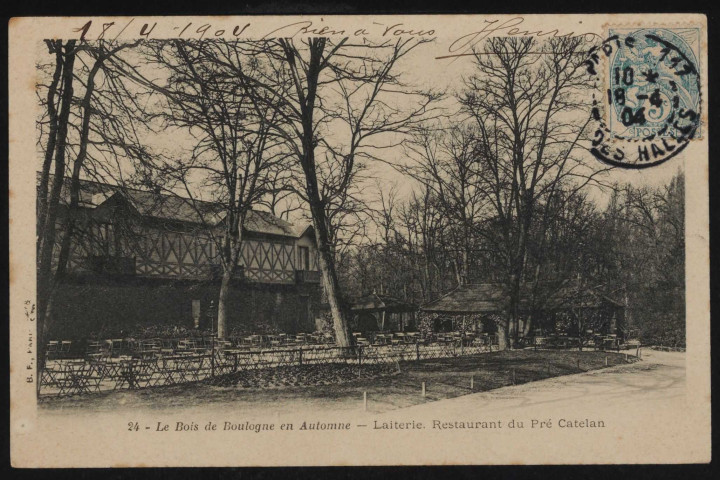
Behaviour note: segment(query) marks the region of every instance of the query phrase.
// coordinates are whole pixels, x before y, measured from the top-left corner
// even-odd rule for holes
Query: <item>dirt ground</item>
[[[206,412],[219,411],[243,411],[246,415],[263,416],[298,411],[355,411],[363,407],[363,392],[367,393],[367,412],[380,413],[427,403],[539,380],[620,365],[634,361],[634,356],[623,353],[584,351],[545,351],[517,350],[489,353],[480,355],[399,363],[400,372],[370,379],[354,380],[338,385],[265,389],[246,389],[234,387],[219,387],[199,384],[157,388],[134,391],[125,391],[46,401],[41,404],[44,414],[57,415],[76,413],[80,410],[97,414],[110,411],[119,412],[146,409],[158,412],[180,413],[201,408]],[[421,394],[423,381],[426,388],[425,397]]]

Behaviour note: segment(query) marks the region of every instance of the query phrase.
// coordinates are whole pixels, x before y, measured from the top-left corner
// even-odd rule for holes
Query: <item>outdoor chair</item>
[[[87,391],[94,392],[100,392],[103,380],[105,379],[108,374],[108,363],[112,360],[109,358],[105,359],[102,359],[98,361],[94,361],[90,360],[85,370],[85,380]]]
[[[158,341],[154,340],[144,340],[139,343],[139,348],[137,354],[140,358],[146,359],[155,357],[159,353],[161,349],[161,345]]]
[[[60,372],[57,379],[60,395],[76,395],[91,392],[93,387],[90,382],[92,378],[92,374],[94,369],[90,364],[84,361],[69,361],[61,365]]]
[[[130,355],[134,352],[136,352],[138,348],[138,342],[136,339],[132,338],[128,338],[124,340],[126,347],[126,353]]]
[[[112,339],[114,340],[110,340],[111,346],[111,353],[113,357],[116,357],[121,355],[125,351],[124,347],[124,343],[123,339]]]
[[[176,354],[177,353],[186,353],[190,352],[190,342],[187,340],[179,340],[177,346]]]
[[[71,349],[72,341],[61,341],[60,346],[60,356],[63,358],[69,358]]]
[[[45,354],[46,356],[46,360],[56,360],[59,356],[60,349],[60,345],[59,341],[49,341],[47,345]]]
[[[90,356],[90,358],[108,360],[113,356],[113,346],[111,341],[107,340],[101,343],[99,351],[94,355]]]
[[[60,371],[60,367],[57,363],[50,364],[46,363],[41,373],[40,380],[40,389],[41,391],[50,389],[52,391],[48,393],[57,393],[53,391],[59,387],[59,385],[57,377]]]

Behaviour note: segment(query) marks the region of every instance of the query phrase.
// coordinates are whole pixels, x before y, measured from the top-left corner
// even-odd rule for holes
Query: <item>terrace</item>
[[[492,335],[466,336],[458,332],[423,337],[417,332],[377,332],[366,338],[360,332],[353,333],[357,344],[352,347],[338,347],[331,335],[323,332],[295,334],[254,334],[220,340],[213,336],[179,338],[113,339],[82,342],[52,341],[47,345],[45,366],[40,379],[40,396],[69,396],[125,389],[135,389],[195,382],[240,371],[273,368],[295,365],[374,365],[406,361],[463,356],[493,351],[498,342]]]

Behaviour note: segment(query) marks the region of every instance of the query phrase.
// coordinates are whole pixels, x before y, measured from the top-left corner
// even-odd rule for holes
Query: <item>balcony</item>
[[[88,269],[94,273],[102,275],[117,276],[121,276],[136,275],[136,261],[135,257],[109,256],[90,256],[88,259]]]
[[[295,270],[296,278],[296,283],[310,283],[317,284],[321,283],[321,271],[299,270]]]
[[[220,280],[223,275],[223,266],[220,264],[210,264],[210,278],[214,280]],[[237,266],[233,274],[232,278],[235,280],[245,280],[245,270],[243,266]]]

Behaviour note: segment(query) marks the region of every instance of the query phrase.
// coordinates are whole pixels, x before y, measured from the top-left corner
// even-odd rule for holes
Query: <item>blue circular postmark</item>
[[[612,165],[625,168],[646,168],[665,162],[682,151],[699,132],[701,95],[697,56],[687,39],[691,30],[651,29],[612,33],[600,46],[592,48],[585,63],[588,73],[594,76],[596,86],[606,86],[604,93],[597,87],[593,98],[592,117],[596,125],[590,151],[599,160]],[[599,72],[602,58],[607,59],[607,71]]]

